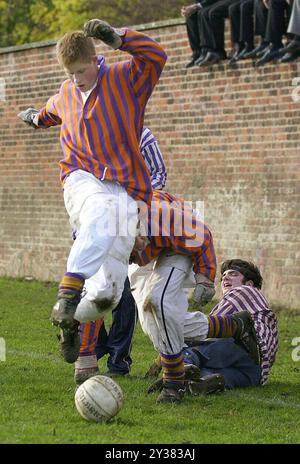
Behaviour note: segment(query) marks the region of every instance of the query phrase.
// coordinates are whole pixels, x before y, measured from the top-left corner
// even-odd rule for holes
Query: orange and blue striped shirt
[[[38,127],[46,127],[61,124],[60,140],[64,155],[60,163],[62,184],[67,176],[74,170],[81,169],[89,172],[99,179],[119,182],[134,199],[150,202],[152,194],[151,182],[147,168],[139,146],[143,125],[146,104],[160,76],[167,58],[163,49],[156,41],[139,32],[126,30],[120,50],[127,52],[133,57],[126,61],[107,66],[103,56],[98,57],[99,72],[96,85],[84,104],[82,99],[80,90],[68,79],[62,83],[59,93],[50,98],[45,107],[38,114]]]
[[[163,191],[153,190],[153,194],[151,207],[140,211],[141,233],[148,236],[149,242],[136,263],[142,266],[147,264],[165,250],[171,250],[178,254],[187,255],[192,258],[193,266],[193,270],[195,274],[201,273],[213,282],[216,275],[216,259],[211,231],[200,219],[197,211],[192,208],[191,204],[167,192]]]

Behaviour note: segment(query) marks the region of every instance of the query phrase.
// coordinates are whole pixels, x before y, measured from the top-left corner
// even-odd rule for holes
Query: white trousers
[[[146,266],[140,267],[133,265],[129,266],[129,276],[132,293],[137,305],[140,323],[143,331],[151,340],[156,350],[166,354],[175,354],[180,352],[184,345],[184,339],[195,340],[203,340],[207,337],[208,329],[208,321],[206,315],[200,312],[188,312],[188,298],[184,289],[189,283],[192,266],[192,262],[190,257],[166,252],[162,254],[158,259],[153,261]]]
[[[81,322],[100,318],[108,311],[114,308],[118,303],[121,297],[128,271],[129,258],[134,244],[137,224],[137,204],[127,193],[125,189],[116,183],[108,181],[101,181],[86,171],[78,170],[71,173],[67,178],[64,185],[64,195],[65,205],[70,218],[71,228],[77,232],[75,240],[70,252],[67,263],[67,272],[77,273],[82,275],[85,279],[85,286],[86,294],[78,306],[74,318]]]

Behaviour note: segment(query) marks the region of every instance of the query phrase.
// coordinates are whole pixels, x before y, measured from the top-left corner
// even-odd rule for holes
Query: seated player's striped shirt
[[[199,218],[198,214],[189,203],[167,192],[154,190],[151,204],[151,208],[146,211],[140,211],[141,231],[142,236],[145,233],[148,237],[149,243],[140,255],[137,264],[141,265],[145,265],[158,256],[165,250],[169,250],[182,255],[187,255],[191,257],[193,264],[193,270],[195,274],[201,273],[213,282],[216,274],[216,258],[213,243],[212,235],[208,227]]]
[[[81,169],[92,173],[96,178],[119,182],[134,199],[150,202],[152,194],[152,189],[149,173],[139,147],[143,124],[145,107],[148,100],[160,76],[166,60],[166,54],[162,48],[157,42],[140,32],[126,30],[120,50],[127,52],[132,55],[132,59],[107,66],[103,56],[98,57],[99,70],[97,84],[84,103],[80,91],[69,78],[62,83],[59,93],[49,99],[45,107],[39,112],[38,121],[38,127],[46,127],[61,124],[60,140],[64,155],[60,163],[62,184],[67,176],[74,170]]]
[[[148,127],[144,127],[142,133],[140,144],[140,148],[143,156],[145,160],[150,174],[152,187],[154,189],[160,190],[163,189],[166,183],[167,175],[166,169],[163,157],[160,150],[157,140]]]
[[[276,353],[278,349],[278,335],[277,320],[276,316],[269,306],[268,302],[260,290],[254,287],[244,285],[232,289],[225,294],[219,304],[211,310],[211,315],[229,315],[246,310],[251,314],[253,318],[258,341],[261,355],[261,384],[265,384],[267,380],[271,367],[275,361]]]

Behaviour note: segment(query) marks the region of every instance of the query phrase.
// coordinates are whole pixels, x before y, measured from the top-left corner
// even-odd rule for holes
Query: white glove
[[[37,127],[37,126],[33,121],[35,117],[38,113],[39,111],[31,107],[26,110],[22,111],[18,114],[18,117],[22,119],[26,124],[36,129]]]
[[[93,19],[84,24],[84,32],[86,36],[92,37],[98,39],[102,41],[107,45],[114,49],[118,49],[122,45],[122,41],[121,37],[126,33],[121,30],[113,28],[111,25],[106,22],[98,19]]]
[[[196,286],[193,293],[192,300],[192,308],[197,310],[201,310],[201,308],[211,300],[215,294],[215,290],[214,283],[212,282],[202,274],[195,275],[196,282]]]

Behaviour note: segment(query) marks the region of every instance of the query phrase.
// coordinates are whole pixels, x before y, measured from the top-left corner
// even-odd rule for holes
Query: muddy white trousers
[[[137,204],[118,183],[107,181],[101,181],[86,171],[78,170],[71,173],[67,178],[64,185],[64,198],[72,229],[76,231],[76,238],[71,249],[67,263],[67,272],[81,274],[85,279],[85,295],[79,304],[74,317],[81,322],[98,319],[102,317],[109,311],[116,307],[121,297],[128,271],[129,257],[134,244],[137,221]]]
[[[149,336],[156,350],[166,354],[176,354],[182,351],[185,338],[201,340],[207,338],[208,328],[208,319],[202,312],[188,312],[188,299],[184,287],[195,285],[191,278],[192,262],[190,257],[166,252],[146,266],[140,267],[133,265],[129,266],[129,276],[132,293],[137,305],[140,324],[144,333]]]

